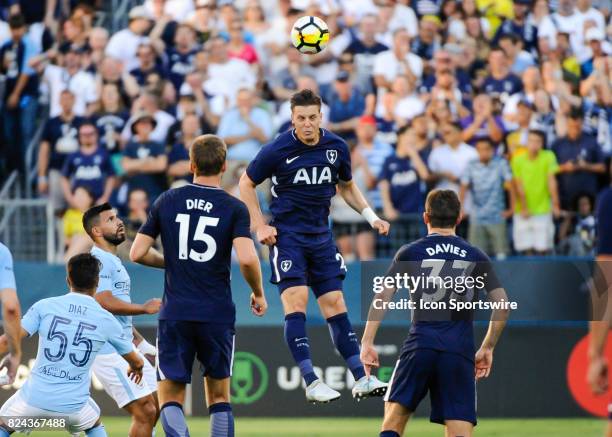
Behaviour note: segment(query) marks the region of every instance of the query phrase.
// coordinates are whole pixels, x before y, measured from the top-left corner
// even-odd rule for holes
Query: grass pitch
[[[236,437],[377,437],[381,420],[368,418],[236,418]],[[605,420],[589,419],[485,419],[481,420],[475,431],[475,436],[494,437],[603,437]],[[415,418],[409,424],[405,436],[432,437],[443,437],[443,427],[433,424],[424,418]],[[129,425],[129,419],[104,417],[103,421],[106,427],[109,437],[126,437]],[[207,418],[190,418],[188,422],[191,436],[204,437],[209,435],[209,424]],[[157,436],[162,437],[164,434],[162,428],[158,425]],[[44,432],[44,435],[62,435],[62,433],[55,433]],[[34,432],[34,436],[43,434]]]

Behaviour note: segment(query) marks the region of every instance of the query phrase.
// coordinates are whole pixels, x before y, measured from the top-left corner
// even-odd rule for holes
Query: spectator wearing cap
[[[175,122],[175,118],[167,112],[160,108],[160,99],[158,95],[149,92],[145,92],[135,100],[132,106],[132,114],[146,113],[152,116],[155,120],[154,130],[149,134],[150,140],[164,145],[170,129]],[[135,116],[126,124],[121,135],[122,140],[125,144],[133,137],[134,133],[132,127]]]
[[[490,73],[485,79],[482,85],[482,90],[494,99],[498,99],[501,103],[505,103],[508,97],[513,94],[521,92],[523,88],[522,83],[520,78],[510,72],[510,67],[507,60],[505,52],[499,47],[494,47],[491,51],[488,58],[488,64]]]
[[[419,24],[419,34],[411,41],[411,51],[423,59],[429,61],[433,59],[435,53],[440,47],[440,37],[438,33],[441,27],[441,22],[438,16],[432,15],[426,15],[421,18]]]
[[[604,58],[611,53],[606,53],[604,49],[604,44],[606,44],[604,32],[596,27],[591,27],[585,31],[585,38],[592,55],[580,65],[581,73],[581,78],[584,79],[588,78],[594,71],[594,61],[598,58]]]
[[[350,75],[347,71],[340,71],[337,76],[332,89],[327,93],[326,100],[329,105],[329,121],[328,128],[348,141],[352,141],[356,138],[355,130],[360,117],[366,109],[366,98],[362,91],[352,83]]]
[[[517,157],[511,162],[511,166],[516,193],[516,197],[513,221],[513,239],[514,249],[522,255],[545,255],[553,248],[554,232],[553,214],[557,218],[560,214],[560,207],[556,176],[559,169],[555,155],[551,150],[542,150],[546,142],[545,134],[541,131],[531,130],[528,137],[527,153]]]
[[[503,121],[500,116],[494,116],[492,100],[488,95],[483,93],[476,96],[473,103],[474,114],[460,120],[463,128],[462,138],[467,144],[475,145],[476,141],[482,138],[490,138],[496,145],[503,139],[504,131]]]
[[[98,145],[98,134],[96,126],[89,121],[82,124],[79,128],[79,150],[66,158],[62,171],[62,188],[66,202],[72,208],[77,208],[73,199],[74,190],[78,187],[85,187],[91,194],[96,204],[104,203],[108,201],[115,185],[114,172],[107,151]]]
[[[147,192],[152,202],[166,189],[166,169],[168,161],[162,144],[151,139],[151,135],[157,123],[154,117],[148,113],[142,112],[135,115],[131,128],[134,138],[126,145],[121,163],[122,168],[125,173],[129,190],[140,188]]]
[[[516,157],[521,155],[527,152],[527,145],[528,135],[531,128],[534,109],[534,104],[525,99],[519,102],[517,106],[517,128],[512,130],[506,137],[507,151],[506,155],[510,161]]]
[[[217,135],[223,138],[228,148],[227,160],[249,161],[256,155],[260,148],[272,138],[273,130],[272,120],[268,112],[261,108],[255,106],[255,97],[253,91],[247,88],[243,88],[238,93],[236,100],[236,107],[225,113],[222,117],[219,124]]]
[[[593,7],[593,0],[576,0],[576,12],[578,15],[581,22],[579,22],[578,32],[576,32],[575,39],[576,46],[573,45],[574,51],[578,58],[579,62],[584,62],[588,57],[588,41],[586,41],[586,35],[585,30],[587,30],[588,26],[592,26],[602,32],[606,32],[606,20],[610,17],[606,17],[602,12],[603,9],[599,3],[597,7]]]
[[[518,76],[522,75],[527,68],[535,65],[535,61],[532,55],[523,49],[523,41],[515,34],[503,34],[499,40],[499,45],[505,53],[508,59],[508,63],[510,66],[510,71]]]
[[[538,28],[533,21],[528,19],[529,10],[534,0],[513,0],[513,18],[506,19],[498,28],[492,40],[492,44],[499,44],[503,35],[514,34],[521,40],[526,51],[533,54],[537,54],[538,32]]]
[[[376,139],[377,131],[376,119],[370,115],[364,115],[358,119],[356,129],[357,141],[353,156],[358,162],[364,161],[364,171],[367,190],[367,196],[372,206],[378,210],[382,210],[383,205],[377,185],[378,179],[385,159],[393,153],[393,148],[388,144]]]
[[[559,166],[559,189],[562,209],[571,210],[576,201],[579,194],[585,194],[595,197],[599,190],[598,176],[605,172],[604,158],[601,149],[593,137],[582,132],[584,115],[581,109],[575,107],[570,111],[567,121],[567,135],[560,138],[553,144],[552,149],[556,156]]]
[[[496,156],[496,144],[490,138],[482,137],[477,140],[475,146],[479,158],[468,163],[461,177],[461,185],[459,197],[462,204],[467,193],[471,193],[472,201],[472,208],[468,230],[468,240],[486,253],[499,259],[505,258],[509,253],[506,225],[506,219],[512,216],[512,209],[507,209],[504,190],[508,191],[511,206],[513,204],[514,196],[511,171],[507,161],[503,158]]]
[[[82,65],[82,58],[83,54],[82,49],[76,46],[69,46],[67,51],[63,56],[62,66],[52,64],[48,64],[44,67],[43,80],[48,84],[50,97],[50,117],[58,116],[62,110],[60,106],[60,96],[63,90],[69,89],[75,97],[74,111],[76,115],[83,116],[88,116],[95,109],[95,105],[98,100],[98,93],[94,77],[89,73],[83,70]]]
[[[60,93],[60,105],[61,111],[59,115],[51,118],[46,122],[38,152],[37,168],[38,176],[38,194],[48,196],[54,211],[59,211],[64,208],[65,202],[61,184],[61,172],[66,158],[71,154],[77,151],[79,147],[78,138],[78,127],[87,120],[75,114],[73,110],[75,99],[74,95],[71,91],[66,89]]]
[[[410,51],[410,38],[408,33],[404,28],[399,28],[393,34],[393,44],[392,49],[378,54],[375,59],[373,71],[374,78],[377,88],[390,89],[393,81],[398,75],[407,75],[415,82],[422,77],[423,69],[423,62],[421,58]]]
[[[378,184],[383,204],[383,213],[388,220],[395,221],[403,215],[411,215],[423,213],[426,188],[425,184],[429,177],[429,172],[419,150],[415,145],[417,141],[413,126],[403,126],[398,132],[398,141],[395,151],[385,159],[378,180]]]
[[[135,6],[129,12],[128,16],[129,22],[127,28],[119,31],[112,35],[106,48],[106,55],[122,61],[123,66],[123,70],[128,72],[138,67],[138,61],[136,54],[139,46],[143,43],[147,43],[149,39],[146,35],[151,26],[151,16],[148,10],[143,6]]]
[[[36,129],[36,123],[32,122],[36,119],[38,104],[38,77],[35,71],[29,66],[29,62],[36,50],[26,33],[27,29],[23,15],[12,15],[8,21],[10,29],[11,38],[0,46],[0,72],[4,78],[4,102],[2,114],[4,130],[3,153],[9,168],[24,170],[24,161],[26,149],[33,137]]]

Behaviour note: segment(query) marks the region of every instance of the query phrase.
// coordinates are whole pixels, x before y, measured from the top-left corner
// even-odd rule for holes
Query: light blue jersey
[[[0,243],[0,290],[5,289],[16,289],[16,285],[13,268],[13,261],[12,256],[8,248],[4,244]]]
[[[122,328],[113,315],[101,307],[94,298],[83,294],[71,292],[62,296],[44,299],[34,304],[23,317],[21,325],[30,334],[39,333],[39,341],[36,361],[30,375],[20,391],[27,403],[38,408],[61,413],[72,413],[80,410],[89,399],[90,379],[90,369],[96,356],[107,341],[122,355],[132,352],[133,347],[130,339],[125,338]]]
[[[131,303],[131,298],[130,293],[131,287],[130,278],[119,257],[111,253],[94,246],[90,253],[100,261],[101,265],[97,292],[107,291],[111,291],[113,296],[125,302]],[[124,315],[113,315],[121,325],[125,337],[131,341],[133,338],[132,323],[132,316]],[[107,354],[116,352],[108,343],[100,352],[100,354]]]

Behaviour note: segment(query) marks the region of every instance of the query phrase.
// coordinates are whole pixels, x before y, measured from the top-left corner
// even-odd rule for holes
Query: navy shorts
[[[271,282],[278,285],[280,294],[287,288],[297,286],[310,286],[317,298],[328,292],[342,289],[342,282],[346,274],[347,269],[344,261],[335,244],[331,232],[319,234],[300,234],[283,231],[279,231],[276,238],[277,242],[272,248],[270,259],[272,275]]]
[[[447,420],[458,420],[470,422],[476,426],[476,390],[474,362],[461,355],[429,349],[417,349],[402,352],[394,370],[386,396],[385,401],[396,402],[414,412],[421,401],[429,391],[431,403],[431,409],[430,422],[442,424]]]
[[[203,322],[158,320],[157,344],[158,350],[157,375],[158,381],[167,380],[190,384],[194,359],[197,357],[201,367],[202,375],[218,379],[223,379],[231,376],[231,367],[233,358],[235,333],[234,324]]]

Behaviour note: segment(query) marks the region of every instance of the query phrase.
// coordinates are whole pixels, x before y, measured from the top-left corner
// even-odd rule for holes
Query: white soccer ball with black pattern
[[[315,16],[303,16],[294,23],[291,33],[291,40],[296,49],[305,54],[315,54],[320,52],[325,49],[329,41],[330,35],[328,26],[323,20]]]

